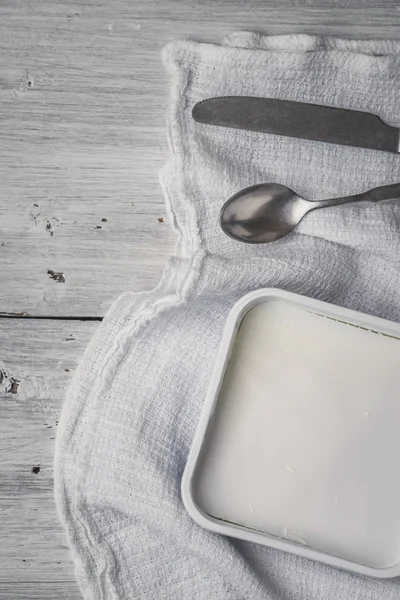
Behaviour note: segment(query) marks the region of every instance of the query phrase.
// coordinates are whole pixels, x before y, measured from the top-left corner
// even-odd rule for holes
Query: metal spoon
[[[360,194],[350,196],[319,201],[311,201],[303,198],[290,189],[282,185],[274,183],[266,183],[252,186],[242,190],[230,198],[221,209],[220,218],[220,226],[226,234],[236,240],[249,243],[264,243],[276,241],[290,233],[307,213],[316,209],[361,201],[376,202],[400,199],[400,183],[375,188]]]

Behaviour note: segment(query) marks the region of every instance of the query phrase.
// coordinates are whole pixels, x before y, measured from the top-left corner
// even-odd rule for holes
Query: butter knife
[[[191,112],[194,120],[200,123],[240,129],[331,143],[400,153],[400,130],[383,122],[379,116],[366,112],[292,101],[255,97],[227,96],[206,99],[196,104]]]

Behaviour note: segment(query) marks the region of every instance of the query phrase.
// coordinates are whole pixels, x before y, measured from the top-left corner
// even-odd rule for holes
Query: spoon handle
[[[335,198],[315,202],[315,208],[320,208],[338,205],[355,202],[379,202],[400,199],[400,183],[388,185],[374,188],[362,193],[350,196]]]

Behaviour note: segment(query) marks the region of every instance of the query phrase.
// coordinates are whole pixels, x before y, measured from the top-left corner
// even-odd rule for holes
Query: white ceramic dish
[[[182,496],[188,513],[200,525],[214,532],[265,545],[365,575],[384,578],[400,576],[400,437],[397,432],[400,421],[400,325],[276,289],[255,291],[240,299],[229,314],[209,389],[182,481]]]

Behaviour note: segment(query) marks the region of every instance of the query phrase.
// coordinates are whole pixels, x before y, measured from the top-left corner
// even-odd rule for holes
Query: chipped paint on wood
[[[68,599],[78,600],[80,596],[74,578],[72,563],[64,533],[60,527],[53,499],[53,480],[52,469],[55,439],[59,416],[66,389],[86,346],[98,326],[96,322],[76,322],[9,318],[0,320],[0,349],[5,354],[0,357],[0,402],[1,408],[0,431],[0,460],[2,542],[0,549],[0,561],[3,567],[0,572],[0,598],[18,598],[11,591],[7,597],[2,592],[24,581],[30,581],[33,588],[42,589],[42,584],[55,598],[59,582],[70,580]],[[10,386],[12,381],[19,381],[18,393],[12,393]],[[49,597],[44,592],[40,599],[44,600]],[[34,593],[25,597],[35,598]]]

